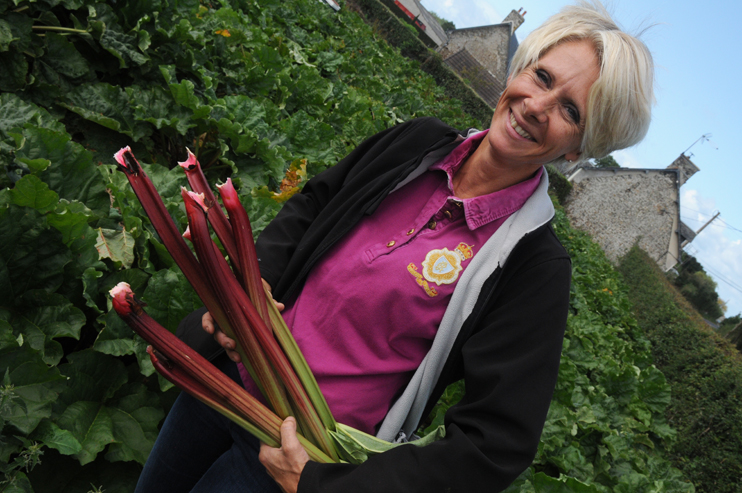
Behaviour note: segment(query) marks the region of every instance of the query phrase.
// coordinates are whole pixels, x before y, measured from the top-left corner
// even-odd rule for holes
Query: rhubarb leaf
[[[72,433],[81,445],[81,451],[74,455],[82,465],[92,462],[98,454],[104,450],[106,446],[114,441],[113,424],[108,410],[102,403],[93,401],[76,401],[67,407],[58,420],[59,427]]]
[[[37,210],[43,213],[48,212],[54,209],[59,201],[59,197],[55,192],[50,190],[47,184],[43,182],[35,175],[26,175],[17,182],[15,186],[10,192],[13,203],[19,206],[29,207]]]
[[[131,383],[122,388],[116,395],[116,400],[109,406],[116,442],[110,446],[105,458],[112,462],[120,460],[127,461],[134,460],[140,463],[144,464],[157,436],[158,425],[164,416],[158,397],[155,393],[148,391],[144,385],[137,383]]]
[[[101,217],[106,216],[110,207],[110,198],[106,191],[105,184],[101,175],[96,169],[92,161],[92,154],[79,144],[72,142],[69,135],[49,129],[37,127],[23,129],[23,145],[17,152],[17,157],[32,159],[43,158],[55,164],[37,174],[46,184],[62,198],[72,201],[76,200],[83,203],[97,215]]]
[[[88,63],[71,42],[65,36],[54,33],[47,33],[45,37],[46,45],[46,53],[41,59],[57,72],[72,78],[80,77],[88,73],[89,69]]]
[[[31,289],[44,289],[49,292],[53,292],[62,284],[64,267],[72,261],[71,253],[63,244],[61,234],[57,231],[46,226],[46,218],[33,209],[12,205],[6,208],[0,208],[0,236],[3,240],[0,244],[0,293],[0,305],[9,306],[18,296]]]
[[[107,258],[113,261],[117,267],[126,269],[131,267],[134,261],[134,238],[126,231],[121,231],[99,228],[97,230],[97,240],[95,246],[99,254],[100,258]]]
[[[119,68],[125,68],[134,65],[143,65],[149,61],[149,57],[141,53],[138,48],[138,41],[136,37],[117,31],[110,29],[106,29],[100,37],[100,43],[107,51],[119,59]]]
[[[42,360],[38,352],[25,344],[21,347],[0,349],[0,375],[8,374],[11,387],[6,386],[5,396],[3,400],[2,416],[7,425],[11,425],[24,434],[28,434],[40,423],[42,419],[50,417],[52,413],[52,407],[64,385],[64,378],[56,368],[49,368]]]
[[[55,366],[63,357],[61,344],[53,339],[64,337],[79,339],[81,329],[85,322],[85,317],[82,311],[77,308],[61,295],[40,290],[32,290],[23,294],[16,303],[16,311],[11,320],[16,332],[22,334],[27,344],[38,352],[47,364]]]
[[[176,269],[161,270],[151,277],[146,289],[142,294],[142,300],[147,303],[147,313],[159,323],[173,333],[181,321],[187,315],[204,305],[180,270]]]
[[[26,124],[50,129],[59,132],[65,131],[65,126],[51,116],[45,109],[28,102],[13,93],[0,93],[0,136],[7,138],[9,131],[20,132]]]
[[[53,422],[49,420],[43,420],[34,431],[31,437],[34,440],[39,440],[47,446],[56,450],[65,455],[71,455],[79,453],[83,448],[79,442],[70,431],[61,429]]]
[[[132,102],[135,118],[151,123],[158,129],[171,128],[180,134],[185,135],[189,128],[195,127],[198,123],[191,119],[192,112],[180,106],[175,104],[171,93],[160,86],[145,88],[134,86],[126,87],[127,94]]]
[[[94,83],[80,86],[66,96],[66,101],[59,104],[87,119],[105,127],[122,133],[131,137],[135,142],[151,134],[151,127],[147,124],[136,121],[129,103],[129,99],[125,91],[121,88],[104,83]]]

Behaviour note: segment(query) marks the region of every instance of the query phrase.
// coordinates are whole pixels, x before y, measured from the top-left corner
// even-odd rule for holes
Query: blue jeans
[[[191,396],[182,391],[167,417],[138,481],[136,493],[280,493],[280,489],[258,460],[259,441],[229,420]],[[236,381],[240,381],[236,365],[225,356],[221,356],[214,364]]]

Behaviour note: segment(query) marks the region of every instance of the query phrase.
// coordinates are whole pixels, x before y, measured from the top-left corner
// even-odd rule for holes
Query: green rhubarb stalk
[[[186,161],[178,163],[185,171],[190,186],[193,191],[200,194],[204,194],[204,201],[210,208],[210,213],[207,218],[225,249],[231,261],[237,270],[241,270],[238,266],[240,265],[239,252],[235,240],[231,225],[220,206],[207,181],[200,165],[195,155],[187,148],[188,157]]]
[[[215,295],[213,290],[201,266],[185,242],[151,181],[131,151],[130,146],[125,146],[113,156],[130,183],[135,193],[161,240],[218,325],[228,336],[232,337],[233,331],[226,315]],[[242,348],[236,348],[245,362],[247,359]]]
[[[331,438],[295,372],[273,335],[271,330],[260,316],[247,295],[234,277],[226,273],[228,268],[224,259],[212,246],[205,217],[207,206],[202,202],[198,203],[202,196],[183,190],[183,195],[189,220],[192,240],[196,249],[199,259],[203,264],[218,298],[222,301],[233,328],[238,341],[248,355],[249,360],[266,392],[265,397],[274,406],[286,403],[277,392],[283,388],[276,383],[283,383],[293,406],[285,405],[289,409],[293,407],[295,414],[305,433],[324,451],[332,456],[334,451]],[[273,374],[267,372],[270,368],[262,361],[265,356],[280,379],[272,380]],[[283,418],[281,407],[275,407],[277,413]]]
[[[240,202],[236,191],[229,177],[223,185],[218,186],[222,201],[229,214],[229,220],[238,250],[240,270],[242,276],[241,283],[264,322],[269,325],[269,311],[260,273],[256,250],[249,218],[244,208]]]
[[[237,296],[242,290],[233,290],[238,283],[232,274],[225,275],[229,269],[224,258],[215,248],[210,236],[206,216],[207,206],[203,201],[203,195],[190,192],[183,188],[182,193],[189,222],[191,240],[208,279],[220,304],[224,309],[236,340],[246,355],[264,392],[265,397],[278,415],[283,418],[293,414],[285,395],[283,385],[274,372],[256,338],[255,332],[249,329],[249,323],[237,301]]]
[[[181,368],[170,361],[160,361],[150,345],[147,349],[154,367],[163,377],[213,409],[237,424],[264,443],[272,447],[280,447],[280,423],[278,428],[273,427],[269,430],[263,430],[248,420],[244,418],[219,395],[193,378]],[[303,436],[299,434],[298,439],[307,452],[312,461],[324,463],[330,463],[334,461]]]
[[[330,432],[336,431],[336,422],[313,374],[294,338],[287,326],[281,314],[275,304],[270,303],[269,307],[271,324],[274,334],[295,371],[303,387],[306,391],[313,406],[317,412],[325,428]],[[269,297],[271,293],[266,293]]]

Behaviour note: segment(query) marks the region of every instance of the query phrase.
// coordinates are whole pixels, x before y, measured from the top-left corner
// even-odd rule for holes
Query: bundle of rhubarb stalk
[[[267,407],[144,312],[144,304],[135,297],[128,284],[120,283],[110,291],[114,309],[125,322],[151,345],[147,350],[157,371],[174,384],[238,424],[265,443],[274,447],[280,445],[280,424],[289,415],[296,416],[300,441],[313,461],[362,463],[369,455],[382,452],[397,445],[376,438],[335,421],[315,379],[293,337],[262,283],[249,219],[230,180],[218,187],[225,213],[210,188],[195,156],[188,149],[188,160],[179,164],[185,171],[192,191],[181,189],[189,224],[182,236],[151,181],[128,146],[115,153],[115,160],[128,179],[161,240],[222,331],[237,342],[237,349],[246,367],[268,403]],[[226,252],[226,259],[212,238],[212,228]],[[430,435],[414,444],[423,445],[435,438]],[[195,255],[185,242],[184,237],[192,243]]]

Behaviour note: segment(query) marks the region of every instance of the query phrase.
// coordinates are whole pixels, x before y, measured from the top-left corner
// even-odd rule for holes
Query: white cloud
[[[717,291],[719,295],[728,305],[727,316],[732,316],[742,312],[742,288],[742,274],[742,233],[736,232],[727,228],[721,221],[717,220],[708,225],[685,250],[694,250],[693,254],[712,278],[717,282]],[[701,196],[697,190],[688,189],[682,191],[681,202],[681,213],[684,222],[696,231],[716,213],[716,205],[713,199]]]

